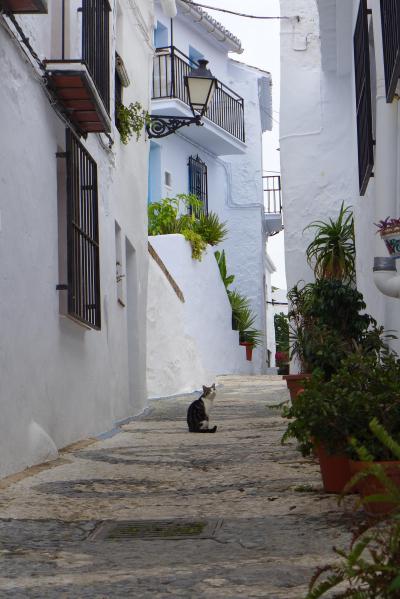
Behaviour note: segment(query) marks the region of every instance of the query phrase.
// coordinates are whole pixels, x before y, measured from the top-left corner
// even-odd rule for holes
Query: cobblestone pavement
[[[230,599],[302,599],[314,568],[332,559],[332,545],[348,544],[350,511],[337,507],[337,498],[322,493],[318,469],[314,461],[302,459],[292,446],[281,447],[280,438],[285,424],[276,406],[288,399],[285,385],[274,377],[221,377],[213,418],[219,429],[215,435],[196,435],[187,433],[185,418],[186,408],[194,396],[154,401],[146,414],[123,426],[117,434],[104,440],[85,443],[62,453],[59,460],[0,482],[0,598],[51,598]],[[111,530],[116,520],[122,527],[121,532]]]

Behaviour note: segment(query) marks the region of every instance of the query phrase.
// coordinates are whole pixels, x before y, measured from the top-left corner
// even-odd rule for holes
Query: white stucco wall
[[[107,138],[91,134],[82,141],[98,165],[102,330],[96,331],[87,329],[59,313],[59,292],[55,290],[58,283],[65,283],[59,271],[59,220],[57,198],[61,182],[57,180],[57,152],[65,151],[65,125],[52,108],[42,88],[41,79],[23,56],[5,29],[0,26],[0,209],[1,219],[0,242],[1,269],[0,280],[0,317],[2,324],[0,347],[0,393],[2,409],[0,421],[0,477],[55,455],[57,449],[84,437],[100,433],[113,427],[114,422],[142,411],[146,401],[145,361],[147,269],[147,143],[143,139],[123,147],[115,128],[112,134],[115,142],[112,151],[106,150]],[[151,55],[151,4],[144,0],[135,3],[148,30],[140,28],[128,1],[120,2],[124,15],[124,46],[120,49],[134,86],[128,89],[126,97],[148,105]],[[19,16],[18,20],[41,58],[51,57],[51,10],[48,16]],[[129,288],[125,309],[117,301],[116,277],[115,220],[121,227],[124,285]],[[133,250],[126,265],[126,243]],[[114,49],[116,31],[113,25],[112,49]]]
[[[213,248],[208,248],[201,261],[193,260],[191,256],[191,246],[182,235],[164,235],[149,238],[152,245],[183,293],[185,300],[183,304],[173,290],[159,266],[151,259],[149,271],[149,301],[147,317],[147,327],[148,347],[147,353],[148,391],[150,397],[159,397],[193,391],[213,382],[217,374],[250,373],[255,371],[255,358],[259,350],[253,350],[253,362],[246,361],[245,348],[239,345],[239,333],[232,330],[232,313],[226,291],[221,279]]]
[[[188,160],[190,156],[198,156],[206,163],[208,171],[208,186],[209,210],[217,213],[221,220],[226,222],[229,230],[228,238],[220,245],[226,252],[229,272],[235,275],[234,287],[249,298],[256,317],[255,326],[265,334],[264,348],[254,357],[256,372],[264,372],[266,367],[265,265],[265,234],[263,228],[264,210],[262,184],[262,131],[270,125],[262,110],[269,105],[269,98],[262,97],[263,105],[260,111],[260,86],[264,95],[268,95],[270,78],[268,74],[228,58],[227,49],[214,41],[212,36],[181,16],[173,20],[174,44],[186,54],[189,43],[206,56],[213,73],[244,99],[246,142],[244,153],[236,156],[217,156],[212,145],[206,147],[194,144],[183,128],[175,134],[157,141],[160,149],[161,196],[171,196],[188,191]],[[168,189],[164,184],[165,170],[172,174],[172,186]],[[160,11],[156,9],[156,18],[169,28],[170,24]]]
[[[283,188],[283,206],[285,222],[286,267],[289,290],[298,280],[312,281],[313,275],[306,263],[305,250],[312,237],[312,231],[303,232],[304,227],[312,221],[338,215],[342,200],[353,208],[355,218],[357,287],[363,293],[368,312],[389,329],[400,330],[400,319],[398,315],[398,302],[381,294],[373,283],[372,268],[375,252],[376,211],[379,200],[375,192],[375,180],[371,177],[365,196],[359,197],[358,179],[357,137],[354,80],[353,35],[359,4],[358,0],[343,2],[338,0],[281,0],[281,14],[301,16],[300,23],[295,19],[281,22],[281,157]],[[376,90],[372,88],[372,102],[374,106]]]

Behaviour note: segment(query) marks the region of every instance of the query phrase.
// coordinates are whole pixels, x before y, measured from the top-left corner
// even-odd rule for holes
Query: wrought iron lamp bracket
[[[195,123],[198,126],[203,126],[201,119],[201,115],[198,115],[191,117],[165,116],[157,115],[149,115],[147,120],[146,127],[147,134],[149,138],[161,138],[172,134],[181,127],[188,126]]]

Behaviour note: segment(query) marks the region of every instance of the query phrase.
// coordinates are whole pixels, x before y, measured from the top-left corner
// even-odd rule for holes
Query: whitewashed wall
[[[0,209],[1,219],[0,242],[0,317],[1,323],[0,360],[0,393],[2,409],[0,421],[0,477],[55,455],[57,449],[89,435],[95,435],[113,427],[115,422],[143,410],[146,400],[145,359],[147,256],[147,220],[146,211],[148,143],[142,140],[122,147],[117,131],[113,129],[114,147],[108,152],[106,138],[90,134],[83,143],[98,164],[102,331],[88,330],[59,314],[59,293],[55,285],[61,283],[58,262],[57,165],[56,152],[65,150],[65,127],[51,107],[41,85],[41,79],[27,62],[6,30],[0,26]],[[127,89],[126,99],[137,100],[148,106],[151,53],[151,4],[144,0],[136,2],[137,13],[133,11],[128,0],[119,2],[124,16],[124,45],[120,50],[134,85]],[[30,38],[30,42],[42,58],[52,56],[51,13],[47,16],[21,16],[17,19]],[[125,309],[117,302],[115,220],[120,224],[123,260],[125,269],[126,243],[132,251],[124,285],[128,285],[129,295]],[[113,51],[116,33],[114,20],[113,33]]]
[[[188,191],[188,160],[191,155],[198,155],[207,165],[208,179],[209,210],[216,212],[222,221],[226,221],[230,236],[220,245],[226,251],[229,273],[235,275],[234,287],[249,298],[256,317],[255,326],[265,334],[264,346],[253,359],[256,372],[264,372],[266,368],[265,264],[265,236],[263,228],[264,210],[262,184],[262,132],[271,125],[260,110],[260,86],[262,82],[267,90],[271,79],[268,74],[228,58],[227,49],[182,16],[173,20],[174,44],[187,55],[190,44],[204,54],[214,75],[245,99],[246,148],[243,155],[216,157],[212,147],[199,147],[186,138],[184,129],[159,141],[161,178],[160,196],[165,197]],[[169,28],[171,23],[156,8],[156,19]],[[168,188],[163,184],[165,170],[172,174],[172,185]]]
[[[290,16],[300,16],[300,23],[295,18],[281,22],[281,158],[283,189],[283,207],[285,220],[286,270],[289,290],[298,280],[312,281],[313,275],[306,263],[305,250],[312,237],[312,231],[303,232],[304,227],[314,220],[337,216],[342,200],[353,208],[355,218],[357,286],[364,296],[368,312],[389,329],[400,330],[400,319],[398,315],[398,302],[381,294],[373,284],[372,267],[375,253],[376,205],[379,200],[376,196],[374,178],[370,180],[365,197],[359,197],[358,183],[357,135],[355,107],[353,49],[353,36],[359,1],[322,0],[281,0],[281,13]]]
[[[151,259],[149,271],[149,302],[147,316],[147,356],[148,390],[150,397],[159,397],[185,393],[200,389],[202,384],[210,385],[218,374],[247,373],[255,372],[254,362],[246,361],[245,348],[239,345],[239,333],[232,330],[232,313],[226,291],[221,279],[213,248],[208,248],[201,261],[193,260],[191,256],[191,246],[182,235],[164,235],[149,238],[151,243],[182,292],[185,300],[183,304],[178,298],[159,266]],[[255,349],[253,353],[253,361],[259,350]]]

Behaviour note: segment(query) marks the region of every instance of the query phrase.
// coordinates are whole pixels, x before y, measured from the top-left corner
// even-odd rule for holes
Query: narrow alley
[[[317,465],[313,461],[303,460],[293,446],[280,446],[280,440],[285,424],[278,407],[288,399],[286,384],[277,377],[258,376],[250,377],[220,377],[213,421],[219,428],[215,435],[188,434],[185,420],[186,409],[194,396],[154,401],[147,413],[99,440],[90,439],[63,451],[58,460],[0,481],[0,598],[68,599],[133,597],[143,599],[179,598],[236,599],[240,598],[299,599],[305,596],[308,581],[316,566],[332,561],[332,545],[343,546],[348,541],[351,511],[337,508],[337,497],[323,494]]]

